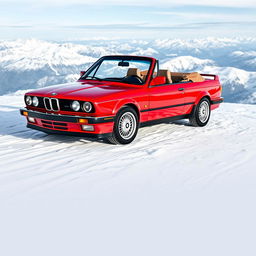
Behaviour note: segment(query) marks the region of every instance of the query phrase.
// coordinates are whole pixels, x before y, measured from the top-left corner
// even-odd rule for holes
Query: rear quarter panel
[[[219,99],[221,95],[221,86],[219,80],[206,80],[202,82],[188,83],[184,84],[185,91],[184,96],[184,102],[192,102],[196,103],[194,105],[197,105],[202,98],[206,96],[211,100]],[[185,114],[189,114],[192,110],[193,109],[193,105],[184,105],[184,110]],[[216,107],[212,105],[211,108],[213,109]]]

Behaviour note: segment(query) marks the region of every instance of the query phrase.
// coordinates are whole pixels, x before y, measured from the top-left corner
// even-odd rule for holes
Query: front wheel
[[[132,142],[135,138],[137,134],[138,130],[138,116],[136,112],[133,108],[129,107],[124,107],[120,109],[120,110],[117,114],[115,122],[112,136],[108,138],[108,141],[113,144],[128,144]]]
[[[209,98],[202,98],[199,103],[199,104],[195,106],[189,119],[191,124],[194,126],[198,126],[202,127],[206,125],[208,122],[210,118],[211,111],[210,102],[208,99]]]

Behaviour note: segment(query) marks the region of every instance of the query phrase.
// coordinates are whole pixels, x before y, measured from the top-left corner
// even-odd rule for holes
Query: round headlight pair
[[[25,100],[26,104],[30,106],[30,105],[34,104],[32,105],[36,107],[39,105],[39,101],[37,97],[35,95],[33,98],[30,96],[26,96]]]
[[[86,112],[88,113],[91,112],[92,108],[92,104],[89,102],[84,102],[82,106],[82,109]],[[71,104],[71,108],[75,111],[79,111],[81,107],[80,103],[77,101],[73,101]]]

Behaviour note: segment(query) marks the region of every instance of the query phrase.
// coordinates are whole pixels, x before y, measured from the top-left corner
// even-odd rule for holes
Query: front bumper
[[[114,116],[102,117],[92,117],[78,116],[64,115],[43,113],[41,112],[24,109],[20,109],[21,115],[26,116],[27,120],[27,127],[48,133],[65,134],[70,135],[74,135],[90,137],[102,138],[107,137],[111,134],[113,130],[114,120]],[[93,126],[93,131],[86,131],[82,130],[82,125],[88,125]],[[29,117],[33,118],[35,122],[31,122]],[[80,123],[81,118],[85,123]]]

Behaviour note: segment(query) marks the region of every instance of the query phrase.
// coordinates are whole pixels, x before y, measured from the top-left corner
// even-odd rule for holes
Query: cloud
[[[171,25],[159,24],[140,23],[138,24],[131,23],[123,24],[92,24],[70,25],[65,25],[61,26],[55,25],[51,25],[51,29],[70,29],[93,30],[172,30],[179,29],[177,30],[188,29],[197,29],[209,27],[224,26],[256,26],[256,21],[218,21],[216,22],[195,22],[180,24]],[[45,25],[35,25],[31,26],[21,25],[0,25],[0,28],[27,29],[26,28],[40,29],[45,27]]]
[[[114,30],[120,30],[118,29],[125,30],[162,30],[183,29],[191,29],[204,28],[207,26],[234,26],[232,25],[239,26],[255,26],[256,24],[256,20],[254,21],[230,21],[208,22],[199,22],[182,24],[168,25],[156,24],[154,25],[145,23],[137,24],[87,24],[83,25],[67,26],[60,26],[66,28],[87,29],[92,29],[109,30],[107,29]]]
[[[247,22],[252,21],[256,21],[256,13],[251,15],[247,13],[217,13],[211,12],[213,13],[205,12],[198,12],[192,11],[194,12],[183,11],[185,12],[177,11],[154,11],[148,13],[160,15],[170,16],[174,17],[175,16],[186,19],[186,20],[190,19],[194,19],[198,20],[199,19],[221,21],[233,21],[231,20],[238,21],[245,21]]]
[[[93,0],[95,1],[87,0],[45,0],[39,3],[32,0],[19,0],[21,1],[13,0],[0,0],[0,3],[13,3],[22,4],[29,3],[32,5],[70,5],[80,4],[93,5],[116,5],[120,6],[121,5],[126,6],[124,5],[135,6],[153,6],[158,7],[169,6],[192,5],[202,5],[202,1],[200,0],[172,0],[174,1],[166,0],[131,0],[127,1],[113,0]],[[224,0],[226,1],[220,0],[214,0],[210,1],[203,1],[203,5],[208,6],[219,6],[240,7],[256,7],[256,3],[255,0]]]
[[[33,26],[27,25],[0,25],[0,28],[13,28],[17,29],[15,28],[19,29],[20,27],[20,29],[29,28],[33,28]]]

